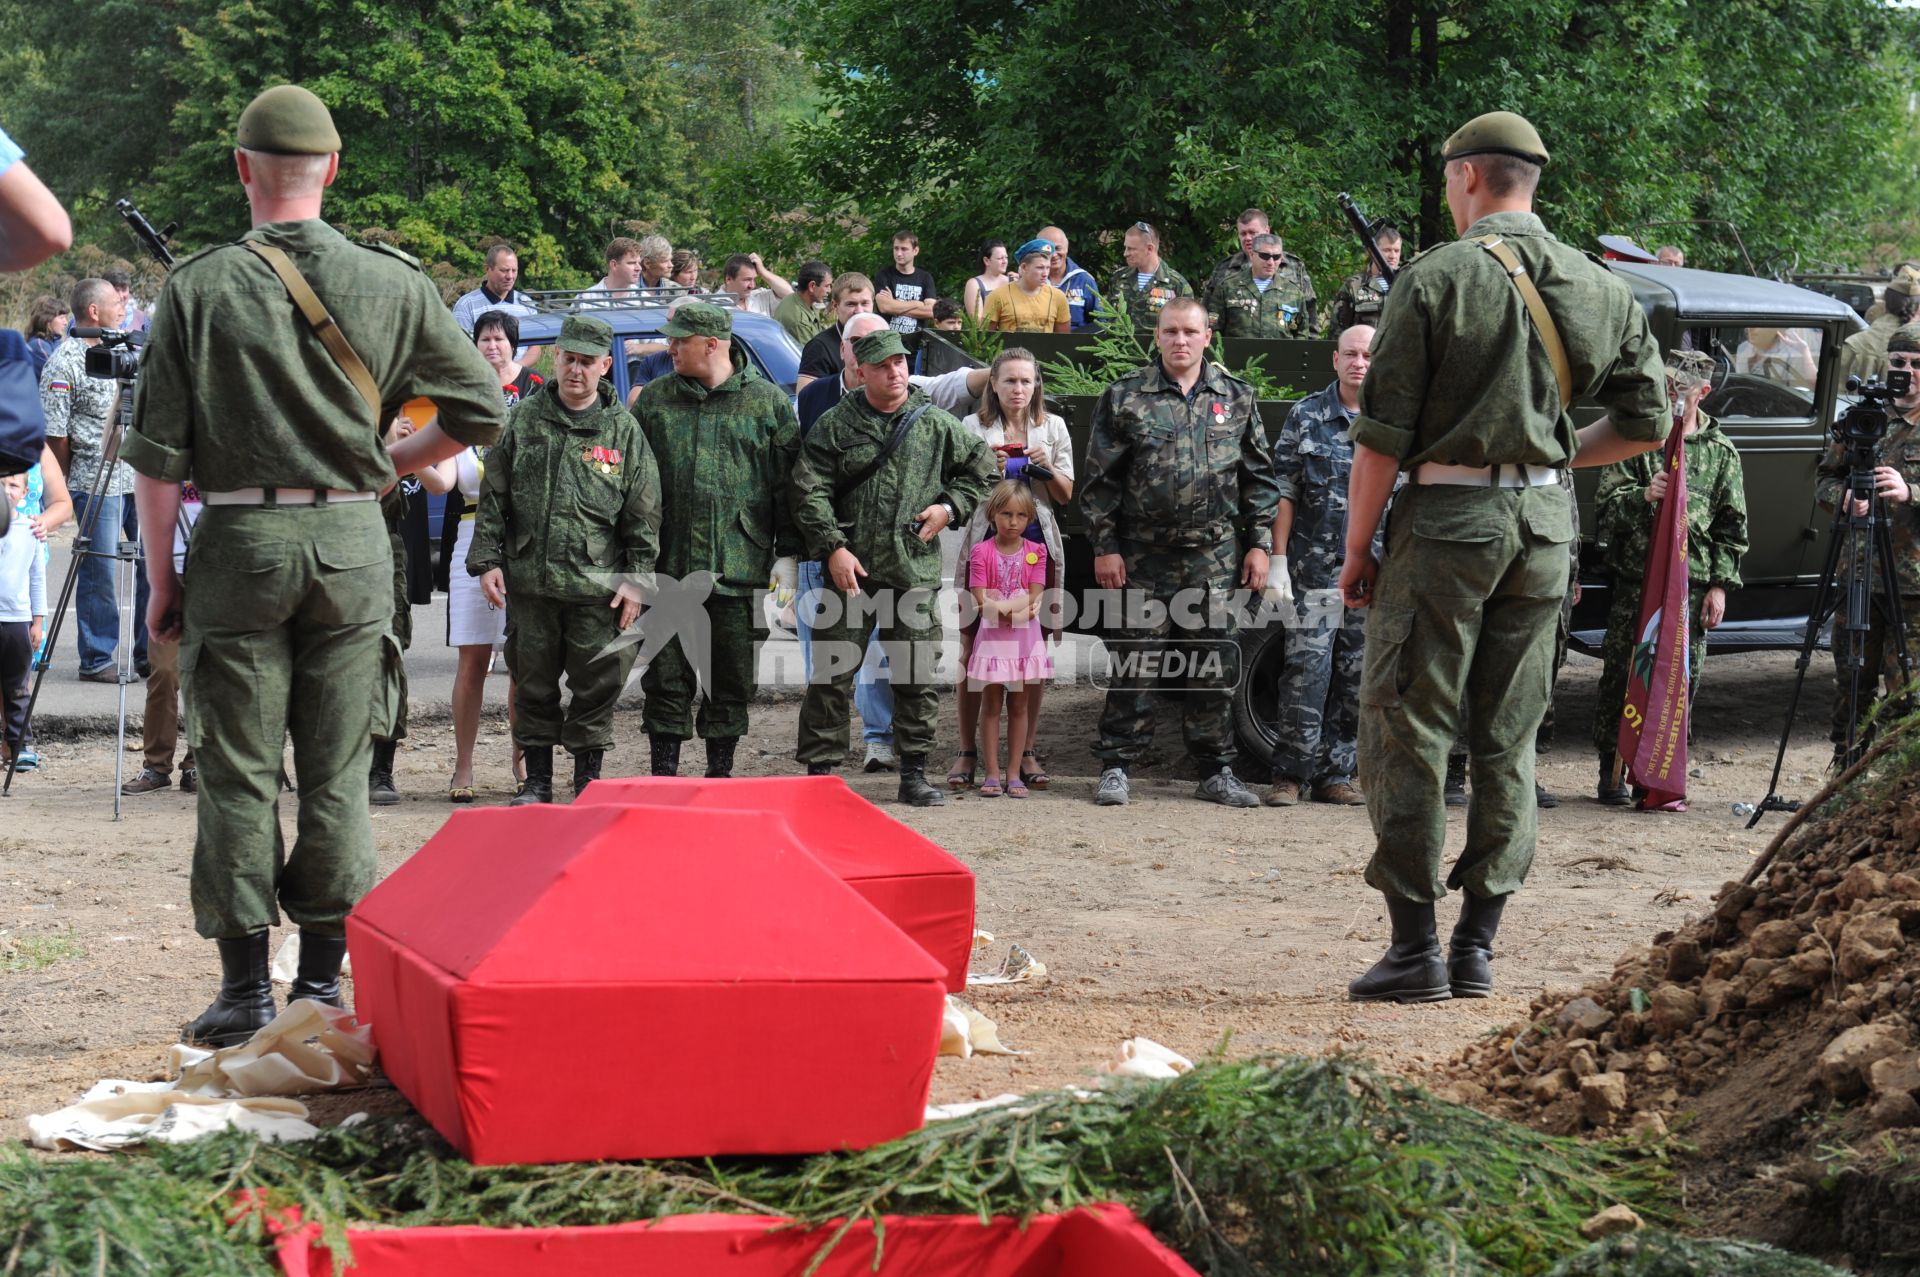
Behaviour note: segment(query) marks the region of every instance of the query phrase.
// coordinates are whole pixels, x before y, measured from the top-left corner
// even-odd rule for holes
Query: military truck
[[[1704,405],[1742,454],[1752,545],[1741,566],[1745,585],[1729,599],[1726,622],[1712,634],[1714,651],[1796,648],[1801,644],[1831,521],[1814,501],[1815,471],[1837,413],[1848,407],[1838,372],[1838,349],[1864,322],[1847,302],[1805,289],[1757,277],[1623,262],[1607,264],[1634,291],[1663,350],[1679,346],[1711,352],[1721,369]],[[1243,675],[1234,698],[1238,734],[1251,768],[1269,763],[1276,741],[1277,680],[1285,659],[1284,627],[1276,624],[1241,636]],[[1598,471],[1575,471],[1582,531],[1581,598],[1575,610],[1573,644],[1596,655],[1604,633],[1610,590],[1602,545],[1594,540],[1593,497]],[[1228,367],[1261,355],[1265,372],[1307,394],[1331,383],[1333,341],[1225,342]],[[1077,597],[1094,588],[1089,550],[1077,501],[1061,512],[1066,541],[1066,589]],[[1093,397],[1049,398],[1049,406],[1068,420],[1082,478]],[[1085,342],[1082,336],[1009,335],[1007,344],[1025,344],[1044,362]],[[933,372],[976,362],[929,334],[921,354],[923,370]],[[1806,343],[1809,366],[1786,368],[1766,351],[1791,348],[1783,333]],[[1292,402],[1272,400],[1260,404],[1269,435],[1276,435]],[[1573,415],[1581,425],[1599,416],[1597,406],[1577,402]],[[1075,607],[1070,614],[1084,618],[1090,609]]]

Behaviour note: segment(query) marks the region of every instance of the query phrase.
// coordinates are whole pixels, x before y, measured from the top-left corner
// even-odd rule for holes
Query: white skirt
[[[459,520],[449,577],[449,592],[447,608],[448,646],[486,645],[503,651],[506,631],[506,610],[492,608],[484,597],[479,578],[468,574],[466,564],[474,529],[474,520],[470,517]]]

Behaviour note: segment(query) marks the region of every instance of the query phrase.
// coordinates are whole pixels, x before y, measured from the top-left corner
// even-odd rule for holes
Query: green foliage
[[[1281,1060],[1207,1064],[1172,1083],[1124,1083],[1088,1096],[1059,1093],[937,1124],[871,1150],[809,1158],[480,1168],[457,1159],[415,1121],[379,1121],[297,1145],[264,1145],[234,1134],[107,1159],[54,1162],[0,1148],[0,1250],[20,1256],[20,1270],[47,1274],[104,1271],[216,1274],[269,1272],[254,1222],[224,1220],[234,1193],[250,1189],[276,1205],[297,1204],[336,1241],[346,1223],[537,1226],[592,1225],[708,1210],[790,1217],[812,1226],[898,1214],[1029,1215],[1118,1199],[1203,1270],[1218,1274],[1394,1274],[1435,1271],[1538,1274],[1579,1248],[1578,1223],[1617,1200],[1659,1220],[1661,1168],[1643,1155],[1551,1137],[1449,1104],[1349,1060]]]
[[[69,935],[52,936],[28,936],[12,937],[0,942],[0,973],[38,971],[63,960],[84,956],[85,949]]]
[[[1843,1271],[1804,1257],[1756,1243],[1721,1239],[1696,1239],[1663,1232],[1644,1232],[1609,1238],[1555,1266],[1549,1277],[1843,1277]]]
[[[1091,337],[1074,356],[1064,354],[1039,365],[1047,391],[1056,395],[1100,395],[1115,379],[1151,363],[1155,355],[1123,312],[1102,311]],[[1300,397],[1294,387],[1277,381],[1265,371],[1263,354],[1230,371],[1253,386],[1259,399],[1280,400]],[[1211,361],[1227,368],[1223,341],[1217,334],[1210,351]]]

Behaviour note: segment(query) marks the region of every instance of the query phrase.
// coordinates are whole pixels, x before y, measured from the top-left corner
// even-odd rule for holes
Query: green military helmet
[[[869,334],[858,339],[853,344],[853,351],[857,363],[863,365],[877,365],[896,355],[905,356],[907,352],[899,334],[889,329]]]
[[[689,302],[678,307],[661,330],[662,335],[672,338],[682,338],[695,336],[725,339],[731,335],[731,315],[726,309],[707,303]]]
[[[283,84],[264,90],[241,113],[236,132],[236,145],[255,152],[294,155],[326,155],[341,151],[341,142],[327,106],[308,89],[295,84]]]
[[[611,354],[614,340],[613,328],[606,321],[586,315],[569,315],[563,322],[557,344],[561,350],[588,356],[607,356]]]
[[[1920,353],[1920,322],[1906,324],[1896,329],[1890,336],[1887,343],[1887,349],[1889,353],[1897,352]]]
[[[1454,133],[1443,146],[1442,159],[1447,162],[1479,154],[1504,154],[1543,166],[1548,162],[1549,154],[1534,126],[1517,114],[1505,111],[1495,111],[1475,117]]]

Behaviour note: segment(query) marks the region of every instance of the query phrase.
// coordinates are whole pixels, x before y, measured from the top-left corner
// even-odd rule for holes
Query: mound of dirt
[[[1547,994],[1532,1005],[1530,1019],[1470,1048],[1442,1070],[1442,1093],[1558,1133],[1633,1134],[1653,1139],[1675,1130],[1686,1146],[1675,1152],[1697,1211],[1717,1230],[1759,1236],[1818,1253],[1839,1254],[1866,1268],[1920,1256],[1920,1192],[1909,1162],[1920,1144],[1920,774],[1894,780],[1884,799],[1855,805],[1800,833],[1752,885],[1726,884],[1709,915],[1621,954],[1611,979],[1577,991]]]

